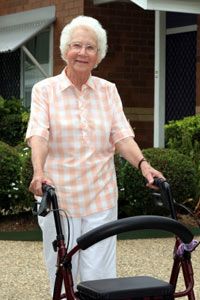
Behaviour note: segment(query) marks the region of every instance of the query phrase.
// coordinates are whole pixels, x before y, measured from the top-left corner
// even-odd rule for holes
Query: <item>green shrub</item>
[[[30,150],[24,142],[16,146],[15,148],[3,142],[0,142],[0,167],[1,171],[0,176],[0,208],[1,214],[17,214],[31,209],[33,205],[33,201],[34,199],[33,194],[29,192],[28,188],[32,177],[33,172],[32,167]]]
[[[32,179],[33,174],[33,170],[31,160],[31,152],[29,147],[23,142],[15,147],[17,150],[19,154],[21,164],[20,177],[20,184],[21,182],[20,188],[20,192],[22,196],[20,202],[22,212],[24,208],[28,209],[32,208],[33,204],[34,197],[32,193],[30,192],[29,191],[29,186]]]
[[[187,117],[181,120],[176,121],[172,121],[167,125],[165,125],[165,129],[166,147],[178,150],[179,152],[189,156],[192,160],[196,169],[197,173],[197,179],[198,179],[196,187],[196,197],[200,197],[200,115],[193,116]]]
[[[5,143],[0,141],[0,196],[0,209],[9,210],[19,201],[19,197],[20,175],[20,161],[18,153],[14,148]]]
[[[28,111],[27,111],[23,105],[21,100],[17,99],[12,99],[6,100],[1,97],[0,98],[0,140],[12,146],[16,145],[24,139],[25,134],[27,126],[29,115]]]
[[[179,150],[180,151],[185,154],[190,155],[193,148],[196,142],[200,144],[200,115],[196,115],[194,116],[186,117],[182,120],[170,121],[169,124],[165,125],[165,134],[166,146],[170,148]]]
[[[123,206],[124,194],[124,176],[125,178],[124,169],[125,169],[124,167],[126,163],[126,160],[122,157],[120,155],[116,154],[114,157],[115,167],[117,180],[118,190],[119,197],[118,198],[119,205],[120,207],[121,201]]]
[[[181,203],[189,202],[186,204],[193,208],[194,208],[197,200],[195,199],[196,185],[196,171],[191,160],[186,156],[175,150],[155,148],[144,149],[143,152],[144,156],[146,157],[153,167],[162,172],[171,186],[173,195],[175,200]],[[127,162],[121,167],[122,168],[117,170],[118,184],[120,179],[120,187],[123,191],[123,193],[119,193],[119,215],[124,216],[151,214],[168,214],[169,212],[165,209],[156,207],[153,200],[152,192],[153,191],[146,187],[145,179],[138,170],[134,168]]]

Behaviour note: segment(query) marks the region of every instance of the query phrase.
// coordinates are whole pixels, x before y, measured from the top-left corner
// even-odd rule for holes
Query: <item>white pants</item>
[[[98,243],[83,251],[82,250],[75,254],[72,259],[72,271],[75,290],[78,280],[83,281],[116,277],[116,237],[115,236],[106,239]],[[106,223],[117,219],[117,207],[88,216],[80,218],[69,218],[70,224],[70,236],[69,251],[76,245],[76,239],[83,234],[94,228]],[[43,235],[43,245],[45,261],[49,276],[51,292],[53,293],[56,269],[57,253],[53,250],[52,243],[56,238],[56,234],[54,222],[53,213],[51,212],[45,217],[39,217],[38,219]],[[61,216],[61,220],[64,236],[65,234],[65,242],[67,242],[68,230],[66,217]]]

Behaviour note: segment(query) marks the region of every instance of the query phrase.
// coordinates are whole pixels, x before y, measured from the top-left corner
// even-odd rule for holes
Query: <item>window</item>
[[[45,72],[50,76],[52,75],[52,63],[51,59],[52,55],[51,56],[52,46],[52,31],[50,27],[42,31],[36,36],[27,42],[25,46],[30,52],[40,65]],[[31,99],[31,91],[34,84],[39,81],[45,78],[45,76],[22,49],[21,70],[21,98],[23,98],[24,104],[26,107],[30,107]]]

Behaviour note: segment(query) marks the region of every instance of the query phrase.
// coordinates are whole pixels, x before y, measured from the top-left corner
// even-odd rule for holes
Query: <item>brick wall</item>
[[[80,15],[84,14],[84,0],[56,0],[52,1],[56,6],[56,20],[55,24],[54,41],[54,74],[58,74],[62,70],[65,65],[65,62],[61,59],[60,54],[59,46],[60,42],[60,35],[62,30],[65,25],[78,15]]]
[[[107,31],[108,35],[109,50],[107,56],[94,73],[96,75],[107,79],[116,83],[125,109],[128,113],[128,117],[132,126],[135,130],[137,140],[141,147],[147,147],[152,145],[153,125],[153,101],[154,79],[154,12],[145,11],[132,3],[128,3],[119,2],[101,5],[102,6],[94,6],[92,0],[0,0],[0,15],[3,15],[51,5],[56,5],[56,19],[54,29],[54,75],[58,74],[64,67],[64,63],[60,57],[59,42],[61,31],[64,25],[77,15],[83,14],[95,17],[99,20]]]
[[[116,83],[118,89],[125,109],[127,108],[132,110],[132,113],[127,116],[130,121],[132,126],[135,130],[137,142],[143,147],[152,146],[153,140],[153,118],[154,80],[154,12],[145,11],[132,3],[115,2],[97,6],[93,6],[92,0],[85,0],[84,14],[97,18],[102,24],[107,31],[109,49],[106,58],[101,63],[98,68],[93,74],[107,79]],[[151,107],[151,115],[146,115],[141,111]],[[138,115],[138,110],[141,113]],[[134,114],[134,107],[136,111]]]

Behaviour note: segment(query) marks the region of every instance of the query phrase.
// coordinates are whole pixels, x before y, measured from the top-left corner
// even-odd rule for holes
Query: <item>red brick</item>
[[[124,106],[128,106],[153,108],[154,102],[154,12],[144,10],[130,2],[114,2],[106,4],[94,6],[92,0],[0,0],[0,15],[4,15],[16,12],[52,5],[56,5],[56,15],[57,19],[54,26],[54,74],[58,74],[63,68],[65,64],[60,55],[59,44],[60,34],[63,27],[75,16],[84,14],[97,18],[106,30],[108,34],[109,49],[106,57],[94,71],[94,75],[113,81],[117,86],[123,102]],[[137,139],[143,147],[151,146],[153,142],[153,122],[136,122],[133,126],[135,127]],[[197,31],[197,53],[196,100],[197,105],[200,106],[200,30]],[[200,29],[200,16],[198,16],[198,25]]]

